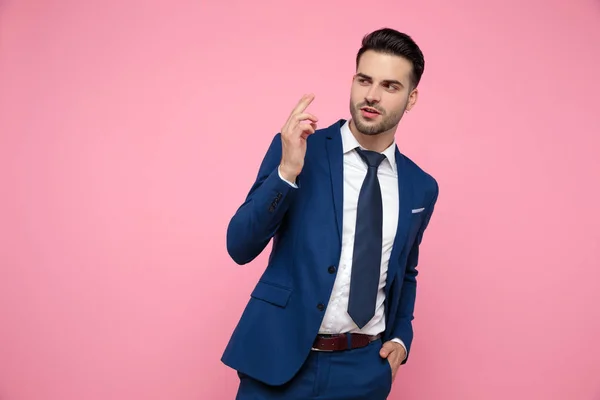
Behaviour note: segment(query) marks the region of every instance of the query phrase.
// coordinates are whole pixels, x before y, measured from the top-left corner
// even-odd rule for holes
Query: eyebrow
[[[404,86],[400,81],[396,80],[384,80],[383,83],[392,84],[396,84],[402,86],[400,87],[404,87]],[[363,73],[357,73],[356,75],[357,77],[361,77],[372,81],[373,79],[373,78]]]

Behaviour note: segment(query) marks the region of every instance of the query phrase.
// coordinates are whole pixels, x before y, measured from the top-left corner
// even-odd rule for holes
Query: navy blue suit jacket
[[[273,239],[273,247],[265,270],[252,292],[248,303],[222,357],[222,362],[234,369],[271,385],[283,384],[292,378],[307,358],[319,329],[334,284],[336,267],[341,253],[343,177],[343,154],[340,128],[345,121],[340,120],[330,126],[317,131],[308,138],[304,167],[296,182],[299,188],[293,188],[279,177],[278,170],[282,152],[280,134],[275,135],[258,171],[258,175],[245,200],[231,220],[227,232],[227,250],[234,261],[241,265],[253,261]],[[412,324],[416,290],[417,265],[421,240],[432,215],[438,195],[437,181],[396,149],[396,158],[399,188],[399,215],[397,232],[388,268],[385,308],[386,327],[384,341],[398,336],[405,344],[409,355],[413,336]],[[412,209],[424,208],[423,212],[413,214]]]

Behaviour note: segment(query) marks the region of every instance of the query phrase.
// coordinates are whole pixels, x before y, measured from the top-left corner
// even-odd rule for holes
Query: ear
[[[414,89],[413,89],[409,96],[408,102],[407,104],[406,111],[410,111],[415,105],[417,103],[418,97],[418,89],[416,88]]]

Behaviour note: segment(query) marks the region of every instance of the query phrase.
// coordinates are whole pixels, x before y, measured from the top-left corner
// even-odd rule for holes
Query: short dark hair
[[[412,79],[413,87],[417,88],[424,70],[424,58],[420,48],[409,35],[390,28],[382,28],[364,36],[362,40],[362,46],[359,50],[356,57],[356,67],[358,68],[360,59],[363,53],[370,50],[386,54],[391,54],[402,57],[411,62],[412,66]]]

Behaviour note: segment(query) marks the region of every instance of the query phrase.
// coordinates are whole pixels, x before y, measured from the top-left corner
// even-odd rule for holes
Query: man
[[[438,182],[397,150],[394,137],[403,114],[415,106],[424,63],[421,51],[409,36],[391,29],[381,29],[364,37],[356,59],[356,74],[352,78],[349,121],[341,120],[324,129],[317,130],[317,117],[306,111],[314,95],[305,95],[296,106],[281,130],[273,139],[247,197],[230,222],[227,234],[228,253],[240,265],[255,259],[273,238],[273,248],[265,270],[255,288],[222,358],[223,362],[237,371],[240,378],[237,399],[386,399],[399,367],[407,361],[413,337],[412,323],[415,299],[419,246],[438,197]]]

